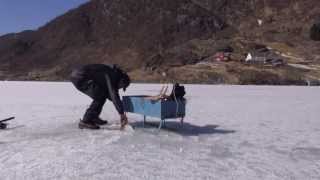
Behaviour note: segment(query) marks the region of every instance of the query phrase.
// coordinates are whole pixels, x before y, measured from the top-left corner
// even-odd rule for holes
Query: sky
[[[51,20],[58,16],[63,14],[69,10],[75,8],[90,0],[0,0],[0,35],[4,35],[4,34],[16,32],[20,32],[24,30],[33,30],[38,28],[44,25]]]

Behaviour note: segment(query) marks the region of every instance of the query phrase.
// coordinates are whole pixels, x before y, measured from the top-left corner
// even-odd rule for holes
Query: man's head
[[[125,92],[126,90],[126,89],[130,84],[131,80],[130,82],[130,78],[126,73],[122,72],[121,75],[120,79],[118,83],[118,87],[120,90],[122,87]]]
[[[119,67],[115,64],[111,66],[116,73],[117,73],[118,77],[118,89],[119,89],[123,88],[124,92],[126,89],[130,84],[130,78],[127,74],[126,72],[125,72]]]

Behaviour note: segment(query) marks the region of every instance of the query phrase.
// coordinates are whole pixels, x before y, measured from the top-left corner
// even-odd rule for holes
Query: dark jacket
[[[120,81],[122,76],[122,72],[116,67],[111,65],[97,64],[89,64],[91,65],[86,65],[76,68],[72,73],[70,78],[73,83],[80,91],[84,92],[94,99],[97,98],[106,98],[112,101],[115,107],[119,114],[123,114],[124,113],[122,101],[121,100],[119,94],[118,82]],[[93,86],[98,86],[99,91],[93,91],[89,92]]]

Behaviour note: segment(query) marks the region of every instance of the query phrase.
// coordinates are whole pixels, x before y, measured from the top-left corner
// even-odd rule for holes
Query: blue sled
[[[142,116],[144,116],[143,126],[145,124],[146,120],[146,116],[154,117],[162,119],[160,121],[159,130],[163,126],[165,126],[165,119],[181,118],[181,125],[183,125],[183,120],[185,116],[186,106],[186,101],[184,100],[176,100],[178,101],[172,100],[153,100],[147,99],[145,98],[149,96],[123,96],[124,111],[127,112],[144,115]]]

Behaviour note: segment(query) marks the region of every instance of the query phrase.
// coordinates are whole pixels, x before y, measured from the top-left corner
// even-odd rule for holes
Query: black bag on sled
[[[184,95],[186,94],[185,89],[185,87],[180,85],[179,83],[175,83],[173,87],[172,91],[170,95],[170,99],[184,99]]]

